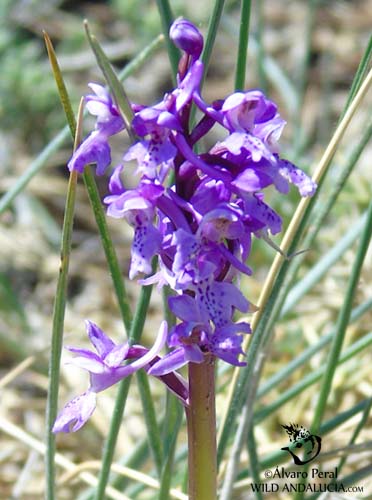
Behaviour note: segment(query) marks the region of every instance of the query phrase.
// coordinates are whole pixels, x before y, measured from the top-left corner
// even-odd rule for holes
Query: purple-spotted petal
[[[75,432],[81,428],[91,416],[96,406],[96,395],[94,391],[88,391],[70,401],[63,409],[57,418],[51,431],[55,433],[62,432]]]
[[[270,230],[272,234],[278,234],[281,230],[281,219],[277,213],[261,200],[256,196],[250,196],[245,198],[245,207],[246,213],[250,215],[254,219],[259,221]]]
[[[300,169],[290,162],[286,160],[280,160],[280,174],[287,179],[292,183],[297,186],[301,196],[312,196],[315,192],[317,188],[317,184],[308,176]]]
[[[217,282],[210,281],[202,285],[196,287],[197,293],[196,297],[201,309],[214,323],[218,327],[222,327],[231,322],[232,315],[235,308],[243,312],[248,312],[249,303],[237,287],[231,283]]]
[[[129,278],[132,279],[139,273],[151,274],[152,266],[151,262],[153,257],[160,249],[162,237],[158,229],[150,224],[144,224],[136,226],[131,251],[131,263],[129,273]]]

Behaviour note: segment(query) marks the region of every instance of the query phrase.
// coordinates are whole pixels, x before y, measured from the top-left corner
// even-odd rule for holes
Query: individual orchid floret
[[[211,354],[235,366],[244,366],[245,362],[239,361],[239,355],[244,354],[241,348],[242,336],[238,333],[251,333],[250,326],[246,323],[229,323],[217,328],[213,328],[208,312],[204,307],[200,307],[200,303],[188,294],[169,298],[169,306],[173,313],[183,321],[171,329],[167,344],[174,349],[160,360],[153,364],[148,374],[159,376],[179,368],[190,362],[197,363],[203,363],[205,354]]]
[[[254,125],[266,122],[274,118],[277,112],[277,107],[273,102],[266,98],[264,94],[258,90],[253,90],[245,92],[236,92],[225,99],[221,111],[224,126],[231,132],[242,131],[249,132],[253,132]]]
[[[150,350],[138,345],[131,346],[127,343],[116,345],[96,324],[86,320],[86,327],[89,338],[97,353],[89,350],[71,347],[67,348],[75,355],[71,363],[88,371],[90,375],[90,386],[88,390],[68,403],[57,418],[53,427],[53,432],[66,432],[75,431],[81,428],[91,416],[96,406],[96,394],[111,386],[142,368],[149,369],[150,363],[156,359],[159,353],[164,346],[167,338],[167,322],[162,322],[156,341]],[[124,361],[134,359],[132,363],[123,365]]]
[[[108,206],[107,212],[109,216],[117,218],[125,218],[134,229],[134,236],[131,253],[131,264],[129,274],[131,280],[139,273],[149,274],[152,270],[151,262],[154,255],[159,252],[162,240],[162,236],[160,232],[153,224],[155,213],[156,200],[162,195],[164,188],[146,179],[141,182],[137,189],[125,190],[120,179],[121,165],[115,169],[110,181],[110,185],[111,195],[105,197],[104,201]]]
[[[86,106],[89,112],[96,117],[96,129],[106,133],[110,136],[120,132],[124,127],[124,123],[118,109],[114,103],[110,94],[104,87],[98,84],[90,83],[89,87],[94,91],[95,95],[87,95],[85,99],[86,101]]]
[[[199,58],[203,48],[203,38],[201,34],[197,29],[191,22],[183,18],[179,18],[174,21],[170,29],[169,35],[174,45],[185,52],[189,55],[196,59]]]
[[[109,137],[118,133],[124,128],[124,123],[110,95],[105,88],[97,84],[90,84],[90,86],[96,95],[90,95],[86,97],[87,107],[90,113],[97,117],[95,129],[81,144],[77,149],[68,163],[68,167],[70,171],[75,170],[83,174],[85,166],[90,163],[97,163],[97,175],[102,175],[111,162],[111,153],[110,146],[108,142]]]

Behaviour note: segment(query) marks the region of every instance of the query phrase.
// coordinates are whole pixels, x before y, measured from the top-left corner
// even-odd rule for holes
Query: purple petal
[[[114,170],[111,176],[110,175],[109,186],[109,192],[113,195],[119,195],[123,193],[124,191],[124,187],[121,180],[120,175],[123,170],[123,165],[118,165]]]
[[[152,226],[152,224],[144,224],[136,227],[131,250],[131,263],[129,273],[129,278],[132,279],[139,273],[151,274],[152,270],[152,264],[151,262],[154,255],[160,250],[160,246],[162,241],[162,237],[158,229]]]
[[[103,358],[115,347],[115,343],[94,323],[88,320],[85,321],[86,329],[87,333],[91,342],[97,351],[100,357]]]
[[[76,397],[68,403],[66,405],[57,418],[52,429],[53,433],[62,432],[75,432],[81,428],[91,416],[96,406],[96,393],[88,390],[88,391],[79,396]]]
[[[169,353],[162,358],[154,364],[151,367],[147,372],[150,375],[157,376],[161,376],[167,374],[176,370],[188,363],[188,360],[186,359],[184,350],[182,347],[174,350]]]
[[[127,355],[129,350],[129,346],[127,342],[124,344],[115,346],[107,355],[104,359],[105,364],[111,368],[114,368],[120,366],[122,362],[126,359],[127,359]]]
[[[281,219],[278,214],[265,203],[256,196],[250,196],[244,198],[245,206],[245,210],[248,215],[254,220],[255,219],[259,221],[269,228],[272,234],[278,234],[281,230]]]
[[[94,353],[90,353],[89,355],[81,354],[76,357],[69,360],[66,364],[71,364],[95,374],[102,374],[105,370],[105,366],[102,360]],[[82,350],[76,349],[75,351],[84,351]]]
[[[280,160],[280,174],[287,179],[292,183],[298,187],[301,196],[312,196],[315,192],[317,188],[317,184],[308,176],[300,169],[290,162],[286,160]]]
[[[214,323],[217,327],[221,327],[231,322],[231,318],[233,313],[234,308],[236,308],[243,312],[247,312],[249,305],[249,303],[236,286],[231,283],[217,282],[208,282],[205,284],[197,286],[197,295],[196,297],[201,309]]]
[[[189,322],[196,322],[200,321],[200,312],[198,309],[197,304],[194,298],[188,295],[183,294],[183,295],[168,298],[168,303],[171,310],[178,318],[184,321]]]
[[[90,163],[97,163],[97,175],[102,175],[111,162],[111,156],[110,147],[107,140],[107,136],[99,131],[94,131],[84,141],[75,152],[68,163],[68,167],[70,171],[75,170],[82,174],[85,166]]]
[[[137,369],[144,367],[147,364],[156,356],[157,356],[164,346],[166,342],[168,331],[167,322],[163,321],[160,326],[156,340],[154,344],[150,350],[143,356],[137,360],[133,362],[131,366],[135,367]]]

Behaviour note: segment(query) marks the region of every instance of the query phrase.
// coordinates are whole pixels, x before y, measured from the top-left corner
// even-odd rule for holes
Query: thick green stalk
[[[216,425],[215,402],[215,363],[214,357],[208,356],[205,362],[200,364],[196,363],[189,363],[189,376],[190,406],[186,409],[188,436],[188,445],[189,453],[188,457],[189,487],[189,500],[216,500],[217,496],[217,472],[216,449]]]

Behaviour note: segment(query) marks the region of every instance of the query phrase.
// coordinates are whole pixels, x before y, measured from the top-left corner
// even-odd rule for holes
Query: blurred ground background
[[[4,194],[38,154],[65,124],[43,43],[42,30],[47,31],[53,41],[75,110],[90,81],[104,82],[85,39],[82,22],[85,17],[117,69],[121,69],[161,31],[155,2],[143,0],[80,1],[4,0],[0,4],[0,194]],[[47,384],[46,371],[54,297],[59,264],[59,245],[68,175],[66,164],[71,154],[71,144],[68,140],[49,160],[46,166],[0,218],[0,415],[42,440],[44,429],[44,410]],[[284,137],[284,150],[305,169],[312,169],[332,134],[371,31],[372,0],[317,1],[309,60],[308,81],[300,116],[291,96],[276,79],[276,67],[301,84],[301,71],[310,1],[267,0],[263,2],[264,48],[270,63],[265,75],[258,61],[257,41],[259,21],[258,2],[253,2],[247,76],[247,87],[264,87],[279,106],[282,115],[288,122]],[[117,340],[123,339],[123,331],[105,262],[84,186],[79,183],[65,331],[68,344],[83,345],[85,338],[83,319],[90,318]],[[328,275],[297,308],[298,315],[278,328],[278,340],[265,371],[272,373],[334,322],[354,254],[351,248]],[[0,498],[38,499],[43,497],[43,459],[21,442],[0,432]],[[348,229],[367,205],[372,195],[372,177],[370,163],[372,148],[369,144],[307,262],[308,266]],[[238,31],[239,2],[227,1],[225,15],[212,57],[204,94],[210,100],[228,95],[233,89],[234,61]],[[99,457],[113,402],[109,391],[100,398],[99,410],[92,424],[77,434],[58,438],[60,450],[72,460],[78,462]],[[127,80],[125,88],[132,101],[152,104],[172,87],[166,52],[162,46],[141,70]],[[342,389],[342,401],[335,402],[339,408],[348,407],[372,393],[369,364],[359,372],[357,365],[351,379],[348,371],[337,382]],[[264,452],[279,448],[275,439],[278,419],[301,418],[313,394],[308,393],[259,431]],[[274,253],[270,248],[258,244],[251,266],[258,271],[245,285],[252,302],[256,300]],[[143,428],[140,405],[133,396],[129,404],[122,438],[119,445],[119,455],[131,447],[140,436]],[[213,2],[170,2],[176,14],[188,17],[205,33]],[[336,171],[358,138],[371,111],[370,95],[342,144],[332,168]],[[86,376],[77,370],[64,367],[60,398],[61,404],[86,387]],[[125,275],[128,270],[130,231],[122,222],[109,221]],[[161,316],[161,298],[155,291],[144,337],[150,342]],[[365,264],[357,301],[361,303],[372,294],[372,253]],[[294,192],[277,207],[287,222],[298,199]],[[356,338],[372,328],[372,316],[370,312],[349,334]],[[79,482],[60,489],[60,499],[75,499],[83,484]],[[36,355],[29,365],[8,382],[3,377],[30,355]],[[129,283],[128,287],[132,303],[136,300],[138,285]],[[106,179],[98,181],[103,196],[106,191]],[[219,401],[223,406],[223,392]]]

